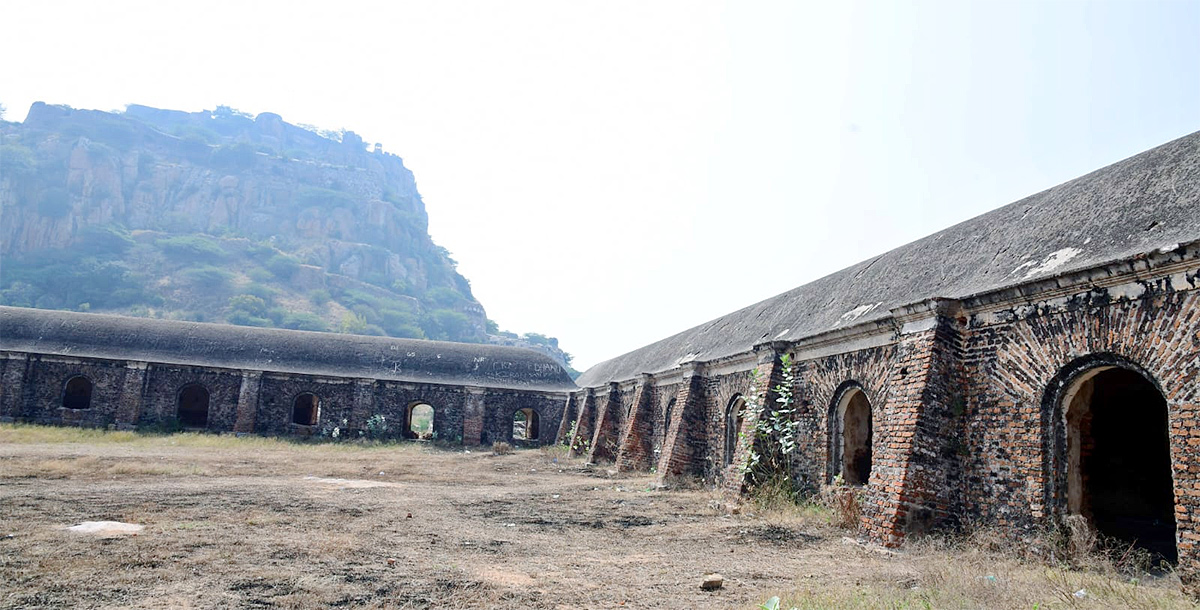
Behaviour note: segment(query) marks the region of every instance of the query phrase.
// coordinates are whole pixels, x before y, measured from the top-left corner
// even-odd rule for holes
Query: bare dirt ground
[[[1127,607],[1192,608],[1173,576],[1138,579],[1107,570],[1067,570],[961,545],[924,544],[894,552],[856,543],[812,509],[726,513],[713,491],[655,491],[651,477],[620,477],[546,450],[526,450],[502,456],[417,443],[378,446],[297,444],[279,440],[186,434],[168,437],[0,424],[0,608],[756,608],[774,594],[784,597],[785,608],[1054,608]],[[87,534],[66,529],[87,520],[143,524],[138,533]],[[699,590],[707,572],[721,572],[726,585],[716,592]]]

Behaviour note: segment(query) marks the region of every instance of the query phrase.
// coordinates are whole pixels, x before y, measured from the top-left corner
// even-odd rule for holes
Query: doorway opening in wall
[[[1139,372],[1116,366],[1101,366],[1086,371],[1073,382],[1064,396],[1067,460],[1067,508],[1069,514],[1082,515],[1103,536],[1149,551],[1158,558],[1173,564],[1177,562],[1175,511],[1166,400],[1156,386]]]
[[[434,436],[434,409],[431,405],[421,402],[414,402],[407,408],[406,427],[410,438],[422,440],[432,440]]]
[[[519,440],[537,440],[539,431],[539,417],[536,411],[530,408],[524,408],[515,412],[513,418],[513,438]]]
[[[319,420],[320,400],[315,394],[306,392],[298,395],[294,400],[292,412],[292,423],[305,426],[313,426],[317,425]]]
[[[855,386],[847,389],[842,393],[833,412],[830,423],[831,443],[831,476],[841,476],[846,484],[859,486],[867,484],[871,473],[873,457],[873,426],[871,405],[865,393],[860,387]]]
[[[189,384],[180,389],[177,401],[177,417],[181,426],[185,428],[206,428],[208,423],[209,405],[209,391],[199,384]]]
[[[89,379],[81,375],[77,375],[70,378],[65,384],[62,397],[62,405],[64,408],[77,410],[90,408],[93,385]]]
[[[725,412],[724,439],[724,466],[732,466],[745,414],[745,400],[740,394],[734,396],[729,402]]]

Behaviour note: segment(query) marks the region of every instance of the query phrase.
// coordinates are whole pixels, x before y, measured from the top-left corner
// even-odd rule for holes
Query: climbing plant
[[[772,406],[762,405],[766,393],[755,391],[745,399],[747,412],[757,416],[749,433],[748,444],[744,431],[740,440],[748,445],[747,459],[741,466],[741,473],[750,484],[789,479],[789,461],[797,449],[800,423],[795,419],[794,390],[795,375],[792,370],[792,359],[786,354],[780,358],[781,380],[772,390],[775,397]],[[759,388],[763,381],[759,369],[752,371],[752,387]]]

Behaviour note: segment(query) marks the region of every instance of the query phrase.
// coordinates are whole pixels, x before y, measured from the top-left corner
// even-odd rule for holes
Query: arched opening
[[[89,379],[81,375],[77,375],[70,378],[65,384],[62,396],[62,407],[69,409],[86,409],[90,408],[93,385]]]
[[[431,405],[421,402],[415,402],[409,405],[407,412],[407,425],[408,437],[423,440],[432,440],[434,432],[434,409]]]
[[[209,405],[209,391],[199,384],[190,384],[183,387],[178,394],[177,407],[177,416],[181,425],[186,428],[207,428]]]
[[[745,414],[745,399],[740,395],[735,395],[729,402],[725,412],[724,457],[724,464],[729,467],[733,462]]]
[[[838,400],[830,422],[832,476],[841,476],[845,483],[851,485],[865,485],[869,480],[872,467],[873,451],[873,426],[871,405],[862,389],[858,387],[850,387],[843,392]]]
[[[1166,401],[1156,386],[1139,372],[1118,366],[1096,366],[1080,374],[1067,388],[1062,400],[1066,437],[1066,485],[1068,514],[1083,515],[1100,534],[1149,551],[1172,564],[1177,561],[1175,510]]]
[[[314,426],[318,424],[319,419],[320,401],[318,397],[312,393],[305,392],[298,395],[294,400],[292,414],[292,423],[305,426]]]
[[[661,424],[656,423],[654,431],[654,441],[653,452],[657,458],[661,453],[671,426],[671,422],[676,403],[676,398],[671,396],[665,407]]]
[[[524,408],[515,412],[513,418],[513,438],[520,440],[537,440],[539,432],[539,417],[536,411],[530,408]]]

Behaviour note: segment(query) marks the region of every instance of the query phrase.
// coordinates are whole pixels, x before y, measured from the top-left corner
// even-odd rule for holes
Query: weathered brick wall
[[[566,397],[562,411],[559,426],[555,433],[554,444],[564,444],[569,445],[572,439],[569,438],[577,421],[581,414],[581,402],[579,393],[572,393]]]
[[[871,406],[872,470],[864,488],[863,529],[871,538],[890,544],[932,528],[969,523],[999,526],[1015,534],[1052,525],[1066,512],[1067,475],[1063,392],[1080,375],[1099,366],[1117,366],[1138,372],[1160,389],[1167,405],[1180,569],[1188,583],[1200,580],[1200,379],[1200,273],[1195,267],[1196,251],[1190,246],[1130,260],[957,301],[936,299],[892,309],[890,318],[794,344],[765,344],[755,347],[756,365],[744,355],[715,362],[695,362],[657,376],[683,375],[684,383],[637,394],[649,416],[644,423],[626,421],[627,435],[651,435],[671,393],[677,402],[665,426],[658,468],[661,482],[689,475],[736,492],[742,484],[739,466],[750,449],[743,437],[736,445],[733,465],[725,467],[726,407],[739,393],[771,405],[781,352],[800,354],[793,366],[796,416],[800,422],[800,445],[791,462],[792,475],[801,488],[813,490],[833,477],[833,415],[846,388],[860,388]],[[601,416],[621,400],[608,398],[618,385],[594,389],[591,412]],[[754,385],[748,368],[756,366],[762,374]],[[743,433],[753,425],[753,413],[747,413]]]
[[[594,463],[603,462],[615,462],[619,449],[625,422],[632,413],[635,384],[631,382],[623,384],[610,384],[608,392],[602,396],[597,392],[597,415],[587,460]]]
[[[707,415],[704,392],[705,380],[698,367],[691,367],[685,374],[674,398],[675,402],[669,421],[664,422],[666,427],[662,451],[659,457],[657,468],[660,484],[668,485],[682,478],[704,476],[708,458],[707,451]]]
[[[121,408],[122,385],[125,375],[124,363],[117,363],[70,358],[33,356],[27,360],[21,359],[9,360],[11,368],[5,371],[5,386],[13,389],[5,392],[4,405],[8,416],[38,423],[55,424],[73,424],[89,426],[105,426],[116,422]],[[63,407],[63,391],[68,380],[78,375],[85,377],[93,384],[90,405],[88,409],[69,409]],[[22,381],[17,381],[21,376],[26,376]]]
[[[29,373],[30,359],[27,354],[5,353],[0,353],[0,421],[10,422],[22,416],[25,400],[25,381]]]
[[[213,431],[233,431],[237,416],[237,408],[242,376],[239,371],[168,365],[151,365],[146,372],[147,378],[144,400],[138,422],[138,426],[151,426],[177,421],[179,392],[187,385],[196,384],[205,388],[209,394],[208,416],[206,429]]]
[[[750,449],[742,445],[735,447],[735,455],[727,456],[725,450],[726,440],[726,413],[731,403],[739,396],[747,398],[757,389],[752,385],[753,376],[750,369],[712,377],[705,380],[704,405],[704,444],[701,450],[708,458],[704,464],[704,478],[711,484],[725,484],[736,490],[741,486],[741,460],[736,453],[740,450],[743,455]],[[750,432],[758,419],[747,411],[740,432],[747,441],[752,440]],[[760,381],[761,388],[764,392],[772,386],[768,370],[760,365],[759,371],[764,374]]]
[[[615,461],[618,471],[629,471],[648,470],[654,466],[654,438],[655,420],[658,415],[654,407],[656,390],[652,376],[644,374],[635,387],[622,428],[620,447]]]
[[[485,392],[484,437],[496,441],[504,441],[519,446],[538,446],[552,443],[562,420],[564,400],[560,397],[536,393],[527,393],[510,391],[500,392]],[[518,410],[529,408],[537,414],[538,428],[536,439],[531,440],[517,439],[513,437],[514,416]]]
[[[1200,409],[1200,295],[1195,291],[1177,292],[1161,281],[1145,284],[1147,294],[1135,299],[1115,299],[1104,290],[1093,290],[1053,305],[1017,308],[987,316],[971,316],[966,339],[966,377],[969,381],[965,402],[964,447],[958,453],[961,458],[964,512],[970,517],[1018,531],[1047,524],[1047,519],[1063,513],[1066,495],[1061,390],[1074,373],[1105,362],[1142,370],[1160,387],[1167,402],[1176,499],[1176,518],[1182,569],[1194,570],[1200,533],[1200,484],[1196,483],[1200,469],[1195,447],[1200,444],[1197,414]]]
[[[88,358],[55,357],[6,352],[0,356],[0,420],[93,426],[150,427],[177,424],[179,392],[186,386],[196,384],[209,391],[207,430],[215,432],[252,432],[271,435],[317,435],[328,424],[342,428],[346,437],[355,437],[373,415],[383,415],[392,431],[403,431],[409,405],[419,401],[434,407],[434,430],[439,440],[462,443],[469,405],[479,412],[473,414],[476,434],[466,442],[490,444],[494,440],[512,441],[513,414],[519,409],[531,408],[538,414],[539,438],[517,443],[530,446],[552,443],[562,424],[567,395],[548,392],[375,381],[368,379],[336,378],[271,372],[247,371]],[[89,409],[63,409],[62,392],[68,379],[81,374],[94,384]],[[320,399],[319,420],[315,426],[302,426],[291,423],[295,397],[308,391]]]
[[[651,467],[656,468],[663,452],[670,421],[678,404],[678,397],[681,387],[681,383],[668,383],[654,386],[651,408],[652,412],[652,429],[650,433],[651,451],[652,456]]]
[[[354,402],[354,381],[345,379],[331,379],[268,373],[261,376],[255,433],[268,435],[311,434],[317,432],[327,424],[347,428]],[[311,429],[291,424],[295,398],[302,393],[311,393],[319,398],[319,415],[317,424]]]
[[[466,389],[453,387],[428,384],[413,384],[390,382],[380,382],[375,384],[375,391],[373,405],[370,415],[383,415],[390,426],[404,427],[408,413],[408,406],[417,402],[428,404],[434,409],[433,430],[438,440],[460,443],[463,433],[464,417],[468,395]],[[486,425],[482,441],[486,446],[499,439],[490,437]]]
[[[896,353],[895,346],[890,345],[793,363],[795,380],[794,395],[800,427],[799,434],[800,440],[793,462],[793,478],[802,490],[814,491],[837,475],[832,469],[830,424],[843,393],[851,388],[859,388],[864,392],[871,407],[873,424],[877,429],[885,419],[884,407],[890,394],[890,373]]]

